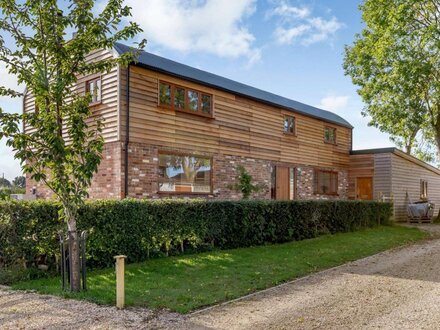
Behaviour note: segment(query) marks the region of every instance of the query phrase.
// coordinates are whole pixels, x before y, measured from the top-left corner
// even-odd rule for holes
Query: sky
[[[361,13],[358,8],[362,0],[125,0],[132,8],[133,20],[139,23],[144,32],[138,37],[148,39],[146,51],[295,100],[337,113],[353,125],[353,149],[388,147],[393,145],[387,135],[368,125],[369,119],[361,116],[363,105],[350,78],[345,76],[343,68],[344,46],[352,44],[355,34],[362,31]],[[13,151],[0,140],[0,176],[4,173],[6,178],[11,179],[21,174],[20,163],[13,157]],[[12,100],[0,97],[0,107],[9,112],[21,112],[22,103],[20,99]],[[17,88],[14,77],[0,64],[0,85]],[[98,12],[106,2],[102,0],[96,7]]]

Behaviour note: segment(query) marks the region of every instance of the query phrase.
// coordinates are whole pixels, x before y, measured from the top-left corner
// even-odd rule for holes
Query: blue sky
[[[133,19],[139,23],[144,30],[142,37],[148,40],[146,50],[183,63],[305,103],[335,112],[345,118],[355,127],[353,145],[355,149],[392,146],[388,136],[368,126],[368,118],[361,117],[362,103],[349,77],[344,76],[342,66],[344,45],[352,43],[355,34],[362,30],[361,14],[358,8],[361,0],[316,0],[310,1],[278,0],[126,0],[133,9]],[[13,157],[13,153],[1,141],[0,146],[0,175],[4,172],[6,177],[10,179],[20,174],[20,165]],[[8,100],[0,97],[0,107],[11,112],[21,111],[21,100]],[[16,86],[14,79],[0,65],[0,85]]]

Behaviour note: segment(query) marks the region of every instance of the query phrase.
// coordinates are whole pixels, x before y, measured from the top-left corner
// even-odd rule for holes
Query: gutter
[[[126,121],[125,126],[126,124],[125,139],[125,166],[124,170],[125,170],[124,194],[124,198],[127,198],[128,194],[128,186],[129,181],[128,176],[129,170],[128,172],[129,166],[128,168],[129,153],[128,149],[130,140],[129,141],[129,137],[130,129],[129,131],[130,117],[129,119],[130,111],[130,64],[128,64],[126,72]]]

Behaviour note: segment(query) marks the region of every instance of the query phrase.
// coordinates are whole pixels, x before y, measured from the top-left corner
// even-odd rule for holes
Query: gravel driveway
[[[29,293],[15,292],[0,288],[0,329],[109,329],[142,328],[205,329],[384,329],[438,329],[440,325],[440,239],[434,239],[411,246],[386,252],[326,271],[219,306],[197,312],[185,317],[165,312],[154,313],[146,309],[130,309],[119,311],[112,307],[102,307],[90,303],[68,300]],[[427,229],[434,230],[439,234],[440,226],[432,226]]]

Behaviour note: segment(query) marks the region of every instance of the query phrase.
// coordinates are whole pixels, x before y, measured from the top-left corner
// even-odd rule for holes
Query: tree
[[[0,177],[0,187],[5,188],[5,187],[7,188],[11,187],[11,185],[10,181],[2,177],[1,179]]]
[[[438,157],[440,154],[440,0],[365,0],[361,6],[363,20],[366,26],[361,34],[356,35],[354,44],[345,48],[344,68],[347,75],[351,76],[353,83],[359,87],[358,92],[366,105],[362,114],[371,117],[370,125],[376,126],[382,131],[390,133],[393,141],[405,148],[408,153],[424,156],[428,160],[432,149],[423,147],[427,143],[435,143]]]
[[[239,165],[237,168],[238,173],[237,180],[238,182],[234,184],[228,186],[229,189],[232,189],[242,193],[242,199],[246,200],[250,198],[251,194],[258,192],[266,188],[265,185],[260,183],[256,185],[252,183],[253,178],[243,166]]]
[[[88,194],[88,189],[100,163],[103,144],[101,119],[93,117],[89,105],[92,98],[90,94],[80,95],[73,88],[79,77],[90,74],[107,72],[117,64],[126,65],[133,61],[145,42],[140,42],[137,49],[120,57],[86,62],[86,56],[92,51],[98,49],[111,49],[115,42],[132,38],[142,30],[133,22],[124,23],[130,15],[130,8],[123,5],[123,0],[109,0],[99,15],[94,14],[94,0],[74,0],[66,1],[67,7],[62,10],[57,0],[24,1],[0,0],[0,7],[3,17],[0,21],[0,61],[5,64],[9,72],[17,77],[18,83],[26,85],[27,91],[35,97],[36,112],[21,114],[11,114],[0,110],[0,138],[6,138],[8,146],[12,147],[15,153],[15,157],[21,161],[24,173],[29,173],[32,179],[42,182],[52,190],[61,203],[63,208],[60,215],[66,223],[70,239],[71,269],[71,289],[76,291],[80,289],[78,235],[76,222],[78,211]],[[0,95],[12,97],[23,96],[17,91],[0,87]],[[5,44],[5,36],[13,40],[11,49]],[[29,129],[24,132],[20,131],[21,122]],[[66,37],[67,31],[74,32],[72,39]]]
[[[12,182],[13,187],[24,188],[26,187],[26,178],[23,176],[16,176]]]

